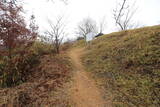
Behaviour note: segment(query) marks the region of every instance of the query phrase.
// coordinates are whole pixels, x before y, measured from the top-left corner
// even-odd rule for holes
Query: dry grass
[[[70,78],[70,74],[71,66],[68,57],[67,58],[65,54],[61,55],[63,54],[55,56],[47,55],[43,56],[40,58],[41,62],[39,66],[35,69],[35,72],[32,72],[32,73],[28,78],[27,82],[15,87],[11,88],[0,89],[0,106],[4,106],[4,107],[8,106],[19,107],[40,107],[48,106],[46,107],[58,106],[62,106],[64,107],[69,105],[69,102],[67,98],[67,93],[65,88],[67,87],[67,80],[68,82]]]
[[[97,77],[101,79],[102,86],[104,86],[107,92],[111,91],[113,96],[112,102],[115,107],[156,107],[160,106],[160,49],[160,26],[156,26],[152,27],[149,27],[132,30],[123,31],[121,32],[117,32],[100,37],[92,42],[92,45],[88,46],[86,50],[87,50],[87,54],[83,59],[87,69],[87,71],[94,72]]]

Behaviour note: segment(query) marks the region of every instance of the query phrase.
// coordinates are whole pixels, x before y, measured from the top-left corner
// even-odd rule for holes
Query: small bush
[[[85,44],[87,44],[85,40],[83,39],[84,40],[79,40],[74,43],[73,47],[83,47],[87,45]]]
[[[11,59],[10,59],[6,57],[3,58],[3,63],[0,64],[0,86],[3,87],[10,87],[15,86],[21,83],[26,81],[29,74],[39,61],[38,60],[38,56],[32,52],[29,52],[23,55],[17,55],[15,56]]]
[[[34,49],[34,52],[38,55],[52,54],[55,54],[55,50],[53,46],[50,44],[45,43],[41,42],[35,42],[35,43],[32,48],[33,51]]]
[[[71,48],[73,44],[73,42],[64,42],[66,43],[62,44],[61,49],[63,51],[65,51]]]

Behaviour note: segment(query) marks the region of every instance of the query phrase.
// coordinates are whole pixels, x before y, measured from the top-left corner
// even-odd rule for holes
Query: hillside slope
[[[8,88],[0,88],[0,107],[65,107],[69,106],[69,102],[66,88],[68,87],[68,82],[70,81],[71,69],[72,69],[68,56],[65,54],[54,55],[52,54],[45,54],[47,55],[43,55],[38,59],[40,60],[40,64],[36,67],[35,67],[33,72],[29,72],[31,73],[27,76],[27,81],[23,83],[14,87]]]
[[[155,26],[153,27],[149,27],[126,31],[118,32],[102,36],[93,41],[87,48],[87,53],[83,59],[84,64],[89,72],[92,72],[99,81],[98,82],[108,91],[112,92],[112,98],[113,106],[120,107],[156,107],[160,106],[160,49],[160,26]]]

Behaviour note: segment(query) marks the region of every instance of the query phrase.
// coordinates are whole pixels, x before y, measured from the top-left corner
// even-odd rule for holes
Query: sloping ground
[[[70,71],[71,69],[69,60],[68,62],[68,57],[65,57],[67,56],[60,54],[62,55],[56,56],[52,56],[48,55],[41,57],[41,63],[39,67],[35,69],[35,71],[28,77],[28,81],[16,87],[3,89],[0,89],[0,107],[51,107],[56,106],[61,107],[65,107],[69,105],[69,102],[67,97],[67,93],[65,89],[67,86],[66,84],[70,77]]]
[[[83,60],[86,67],[88,71],[93,72],[99,80],[98,83],[103,86],[107,91],[105,92],[112,92],[112,97],[113,95],[112,101],[114,106],[119,107],[160,107],[160,26],[155,26],[153,27],[149,27],[132,30],[123,31],[110,34],[100,37],[93,41],[91,45],[87,47],[87,53]]]
[[[81,62],[80,58],[84,51],[84,49],[79,48],[75,48],[74,50],[73,48],[69,54],[71,58],[72,62],[74,66],[73,82],[71,86],[71,88],[69,92],[70,94],[71,100],[73,103],[73,107],[105,107],[106,104],[105,103],[104,99],[102,98],[101,91],[96,85],[94,80],[92,79],[88,73],[84,71],[84,68]],[[110,107],[109,105],[106,107]]]

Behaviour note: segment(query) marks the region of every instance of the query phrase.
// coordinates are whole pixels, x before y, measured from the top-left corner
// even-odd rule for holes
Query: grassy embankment
[[[112,101],[114,106],[119,107],[156,107],[160,106],[160,49],[160,26],[155,26],[153,27],[147,27],[138,29],[130,30],[108,34],[98,38],[96,40],[92,41],[92,45],[88,46],[86,50],[87,52],[83,59],[84,64],[89,72],[93,72],[96,78],[99,78],[99,82],[105,89],[107,93],[112,93]],[[82,40],[81,43],[82,46]]]

